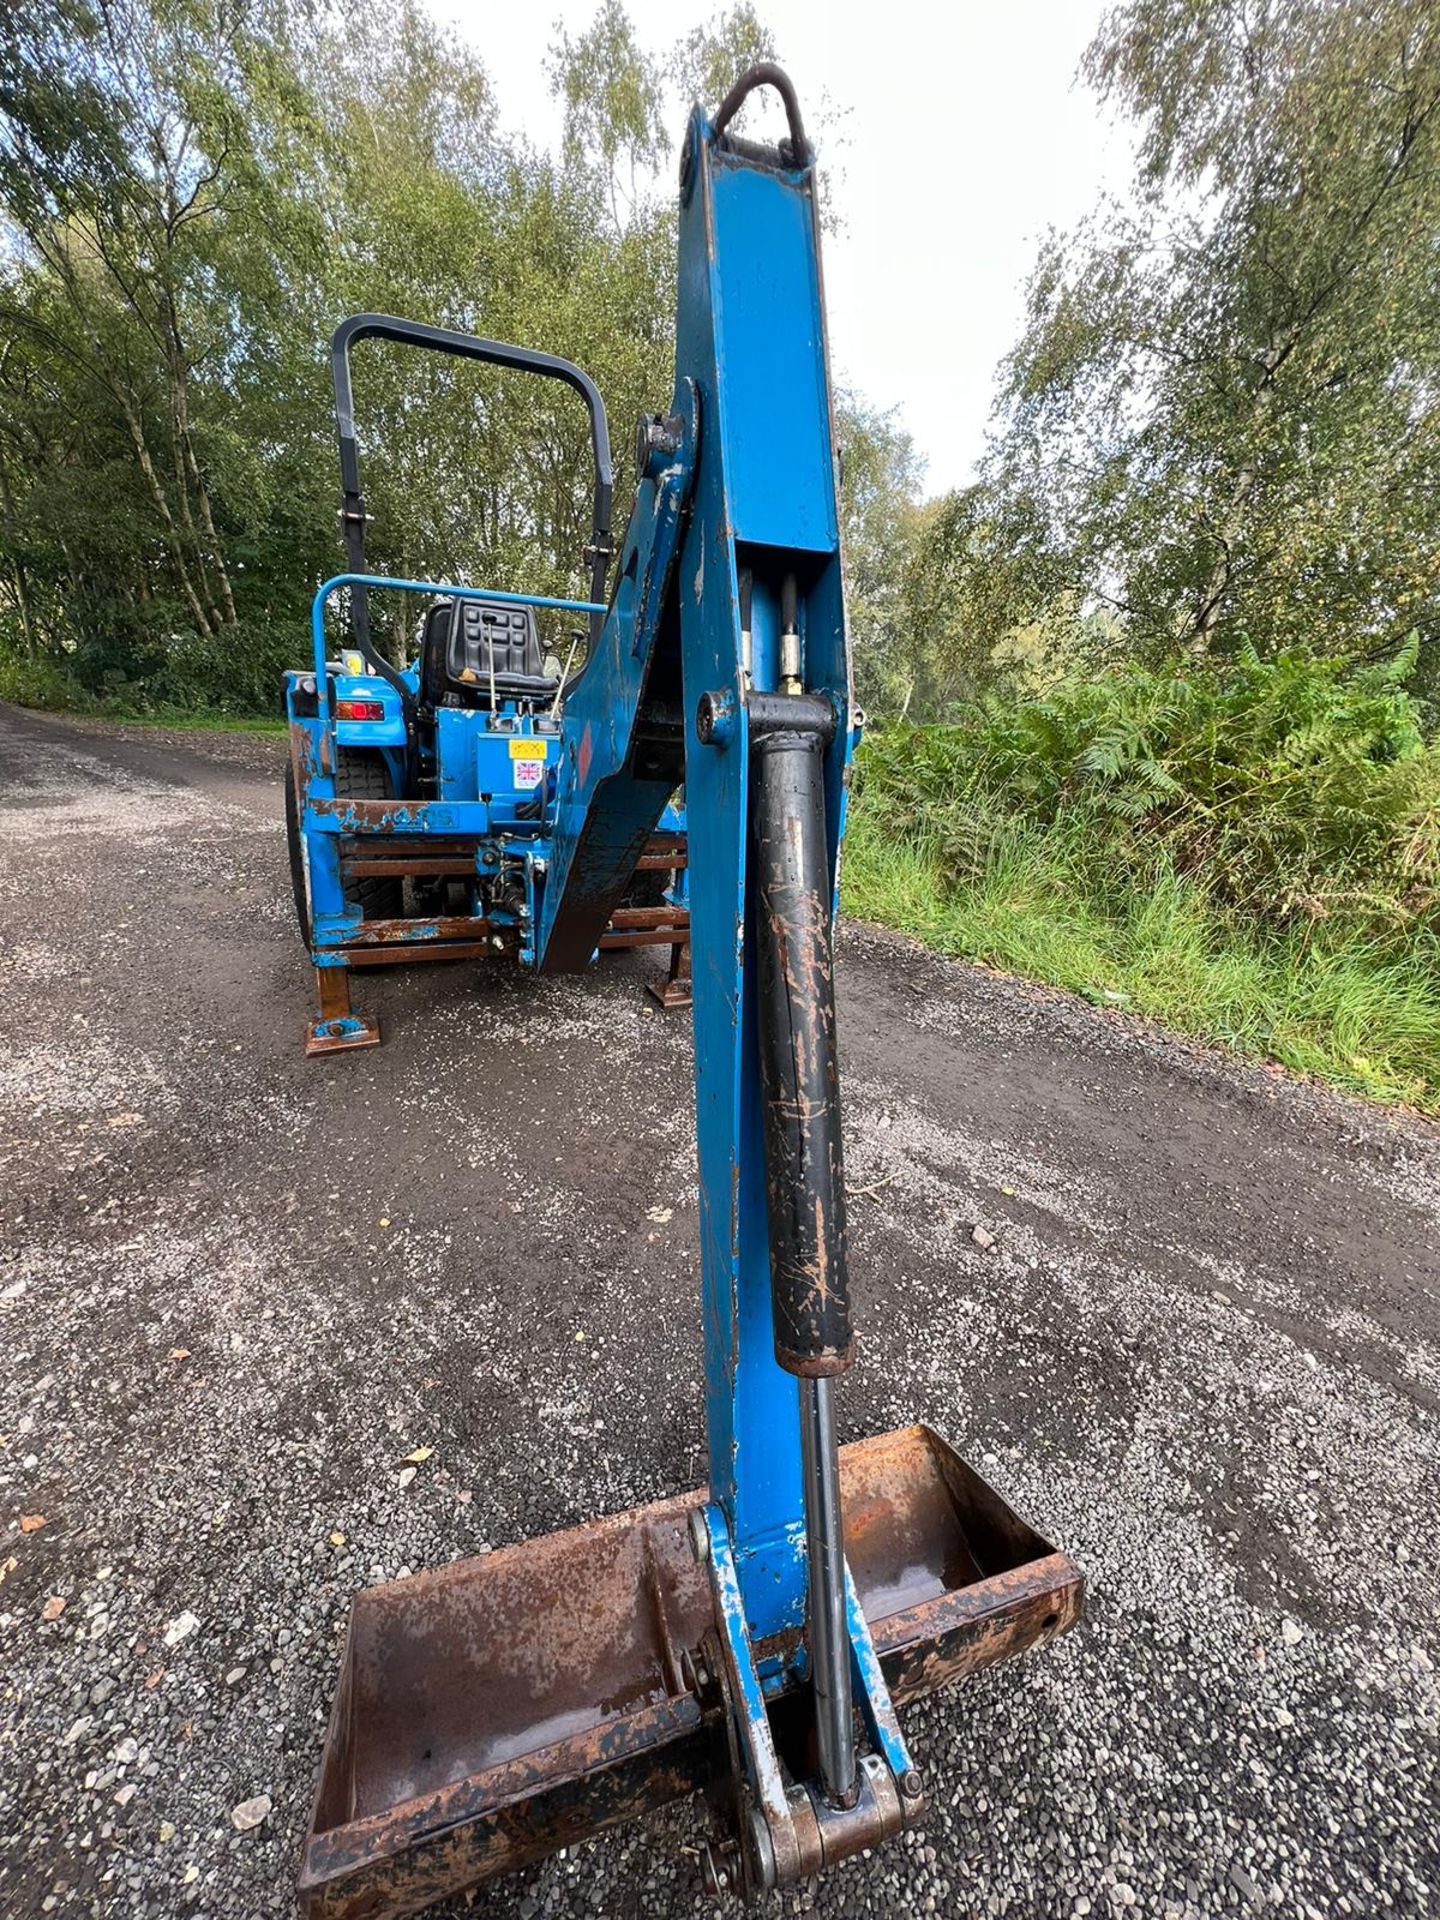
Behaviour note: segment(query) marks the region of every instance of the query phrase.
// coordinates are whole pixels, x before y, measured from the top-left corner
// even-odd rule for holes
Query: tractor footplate
[[[327,1738],[299,1888],[307,1920],[391,1920],[713,1784],[727,1769],[726,1705],[713,1673],[717,1620],[710,1582],[693,1546],[691,1520],[705,1500],[698,1491],[359,1593],[353,1604],[339,1689]],[[1065,1631],[1078,1619],[1082,1578],[931,1430],[918,1426],[848,1445],[839,1455],[846,1558],[886,1681],[898,1702],[921,1695]]]

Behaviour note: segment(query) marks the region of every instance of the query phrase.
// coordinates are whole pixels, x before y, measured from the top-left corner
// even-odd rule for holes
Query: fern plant
[[[987,697],[951,726],[894,728],[867,742],[857,771],[860,800],[889,834],[925,850],[949,885],[964,886],[983,871],[1008,823],[1044,828],[1081,849],[1091,885],[1127,890],[1153,883],[1160,859],[1226,907],[1277,928],[1362,924],[1384,939],[1440,928],[1440,747],[1425,739],[1420,706],[1409,691],[1419,649],[1414,635],[1389,661],[1356,665],[1294,652],[1266,660],[1245,645],[1222,673],[1115,671],[1018,703]]]

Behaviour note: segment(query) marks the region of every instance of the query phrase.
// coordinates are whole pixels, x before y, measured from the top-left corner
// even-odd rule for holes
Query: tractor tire
[[[663,905],[665,894],[671,883],[672,873],[666,870],[636,870],[620,902],[623,907],[651,908]]]
[[[378,752],[340,747],[337,751],[334,782],[336,797],[386,801],[393,798],[385,762]],[[403,880],[380,877],[351,882],[347,891],[358,903],[363,919],[392,919],[402,917],[404,912]]]
[[[300,828],[298,797],[293,763],[287,761],[284,782],[284,814],[290,879],[297,922],[303,943],[308,951],[312,947],[310,902],[308,872]]]

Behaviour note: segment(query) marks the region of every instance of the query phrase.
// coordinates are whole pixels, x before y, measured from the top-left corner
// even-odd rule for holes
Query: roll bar
[[[468,587],[452,583],[415,581],[396,577],[342,573],[322,583],[313,597],[311,611],[312,641],[318,716],[323,730],[329,727],[331,716],[331,696],[327,671],[324,616],[329,599],[340,589],[349,588],[353,601],[371,587],[425,595],[433,599],[482,600],[512,606],[569,612],[603,618],[607,608],[600,604],[485,587]],[[401,681],[402,692],[409,698],[409,688]]]
[[[342,486],[341,514],[349,573],[366,574],[364,547],[367,518],[361,489],[349,352],[356,341],[379,338],[559,380],[580,394],[588,410],[595,472],[591,540],[583,553],[590,566],[590,601],[604,602],[606,573],[611,553],[611,520],[614,474],[604,402],[593,380],[576,364],[557,356],[378,313],[360,313],[341,322],[332,336],[331,357]],[[415,706],[414,696],[394,669],[376,655],[370,644],[366,588],[357,584],[352,590],[352,618],[355,643],[373,667],[401,692],[407,712]]]

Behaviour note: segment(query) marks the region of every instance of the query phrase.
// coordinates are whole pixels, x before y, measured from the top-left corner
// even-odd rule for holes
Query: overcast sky
[[[1070,225],[1093,206],[1102,189],[1121,190],[1129,172],[1129,137],[1102,117],[1075,72],[1102,10],[1101,0],[870,0],[825,6],[813,0],[756,0],[818,137],[830,200],[844,227],[826,242],[825,266],[832,350],[837,376],[877,405],[895,408],[927,460],[926,491],[941,491],[969,479],[982,449],[996,366],[1020,330],[1024,282],[1046,227]],[[429,0],[434,9],[478,48],[494,82],[504,124],[547,146],[558,140],[560,112],[549,92],[544,63],[558,17],[573,39],[593,20],[596,0]],[[684,0],[627,0],[641,42],[660,53],[719,9]],[[683,109],[677,102],[674,139],[683,131]]]

